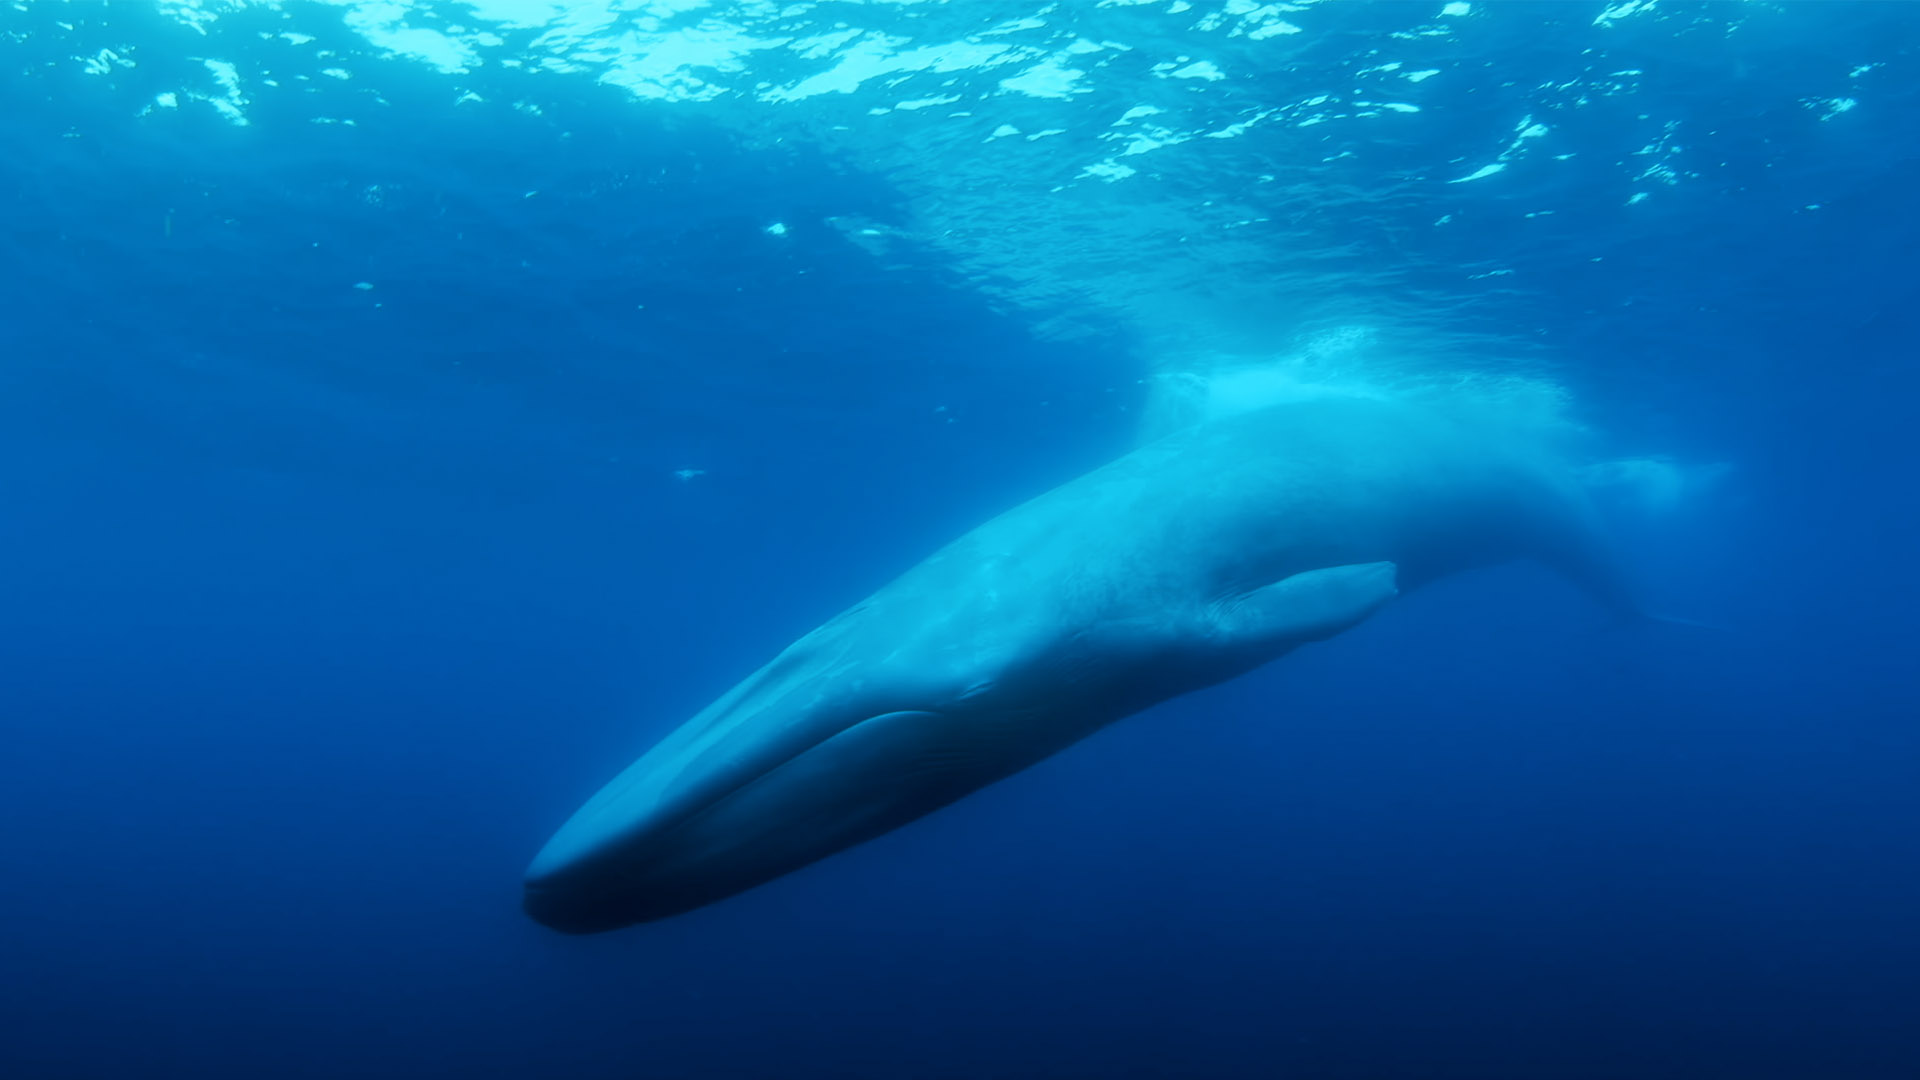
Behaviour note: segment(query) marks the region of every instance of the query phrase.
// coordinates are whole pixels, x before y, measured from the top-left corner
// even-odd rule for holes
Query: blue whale
[[[748,889],[900,826],[1058,752],[1113,721],[1184,693],[1223,681],[1358,624],[1401,592],[1465,569],[1524,557],[1546,562],[1621,612],[1633,610],[1575,471],[1543,435],[1467,412],[1363,398],[1326,398],[1271,406],[1170,434],[983,524],[797,642],[654,746],[584,805],[539,852],[525,875],[524,910],[539,923],[573,934],[604,931],[686,912]]]

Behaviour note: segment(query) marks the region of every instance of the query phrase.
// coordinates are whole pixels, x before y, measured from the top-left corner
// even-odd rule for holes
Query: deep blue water
[[[1058,41],[1126,41],[1063,98],[992,89],[1015,71],[919,70],[904,85],[777,100],[830,61],[774,50],[678,99],[586,70],[539,70],[541,30],[512,26],[464,71],[393,53],[346,8],[27,4],[0,12],[0,490],[0,747],[0,1073],[10,1077],[1920,1077],[1920,577],[1915,577],[1920,215],[1920,10],[1896,4],[1671,4],[1601,20],[1607,4],[1304,5],[1297,34],[1251,40],[1159,5],[1042,12]],[[1382,351],[1432,351],[1441,370],[1527,373],[1560,385],[1605,452],[1727,468],[1660,512],[1620,510],[1621,542],[1654,605],[1714,625],[1620,630],[1544,570],[1506,566],[1443,582],[1355,630],[1229,685],[1166,704],[908,828],[710,909],[605,936],[562,938],[520,915],[519,873],[552,829],[616,769],[789,641],[986,516],[1125,451],[1157,372],[1203,353],[1288,352],[1324,328],[1365,324]],[[841,21],[917,42],[971,40],[1036,8],[989,4],[715,6],[632,26],[657,36]],[[1147,101],[1183,140],[1126,157],[1096,133]],[[1420,111],[1372,115],[1364,69],[1393,58],[1442,74],[1394,85]],[[1346,112],[1210,140],[1197,133],[1324,93]],[[410,16],[456,36],[505,15],[447,3]],[[1211,59],[1226,77],[1156,75],[1147,61]],[[235,64],[243,100],[226,113],[209,58]],[[952,91],[970,104],[871,111]],[[1137,167],[1135,176],[1080,175],[1099,159]]]

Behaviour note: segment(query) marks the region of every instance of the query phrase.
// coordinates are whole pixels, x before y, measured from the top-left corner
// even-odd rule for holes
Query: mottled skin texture
[[[1234,676],[1360,621],[1396,593],[1473,566],[1532,556],[1560,568],[1612,606],[1627,609],[1625,594],[1596,540],[1585,494],[1542,442],[1422,408],[1352,398],[1279,405],[1171,435],[1024,504],[975,529],[800,641],[666,738],[593,798],[547,845],[528,872],[526,910],[553,928],[586,933],[676,914],[734,894],[905,823],[1045,757],[1124,715]]]

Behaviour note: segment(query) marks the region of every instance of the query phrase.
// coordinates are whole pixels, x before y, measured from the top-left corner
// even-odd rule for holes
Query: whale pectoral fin
[[[1362,622],[1381,606],[1398,595],[1396,565],[1391,562],[1375,562],[1318,569],[1297,574],[1251,592],[1220,606],[1214,613],[1218,631],[1235,644],[1271,648],[1328,638]]]

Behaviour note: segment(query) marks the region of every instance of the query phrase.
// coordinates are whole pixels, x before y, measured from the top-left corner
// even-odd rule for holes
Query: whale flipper
[[[1358,624],[1398,594],[1396,564],[1385,561],[1323,568],[1297,574],[1214,606],[1212,613],[1217,642],[1228,647],[1266,651],[1308,641],[1324,640]]]

